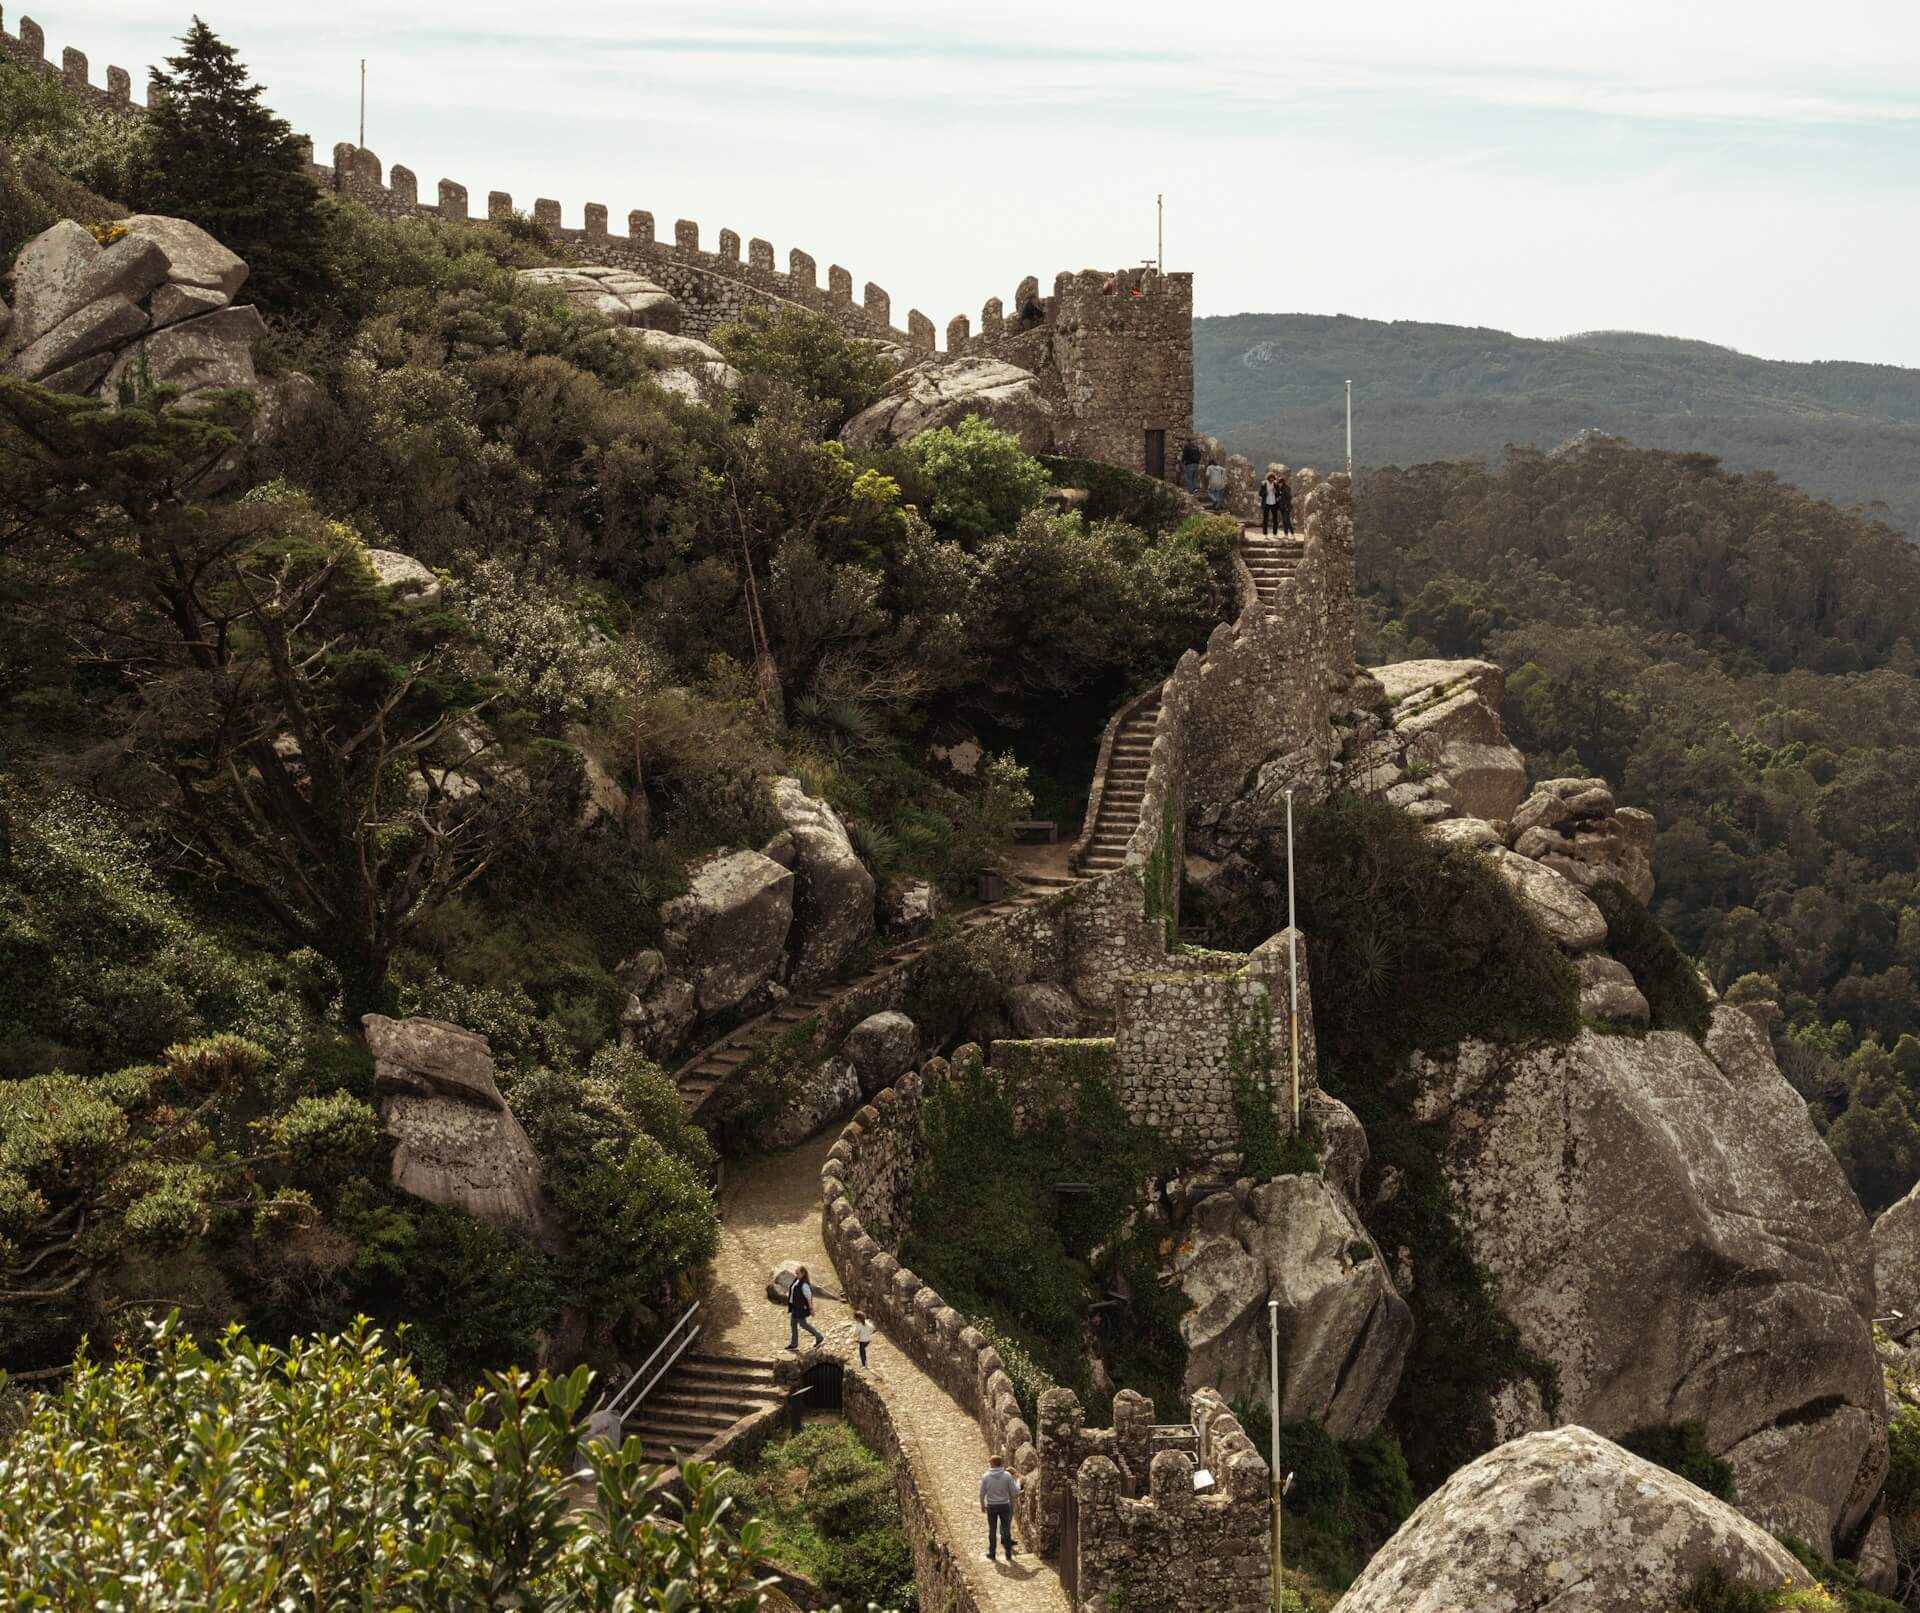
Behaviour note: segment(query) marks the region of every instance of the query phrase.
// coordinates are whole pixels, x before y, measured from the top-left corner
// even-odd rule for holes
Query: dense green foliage
[[[1503,723],[1536,777],[1594,773],[1658,819],[1653,917],[1723,993],[1778,1002],[1777,1050],[1870,1210],[1890,1203],[1920,1178],[1920,1041],[1913,1041],[1920,956],[1919,666],[1911,636],[1920,612],[1920,555],[1887,529],[1807,498],[1767,476],[1731,476],[1707,456],[1649,452],[1602,440],[1561,455],[1515,453],[1499,472],[1445,464],[1368,474],[1358,490],[1357,568],[1363,593],[1362,651],[1374,662],[1425,654],[1486,655],[1508,671]],[[1649,979],[1692,994],[1671,957]],[[1667,998],[1674,1024],[1698,1025],[1698,1006]]]
[[[204,1350],[172,1319],[154,1335],[145,1358],[106,1368],[83,1355],[56,1394],[27,1397],[0,1446],[0,1599],[14,1609],[286,1606],[409,1609],[640,1610],[751,1613],[763,1600],[755,1568],[761,1526],[748,1521],[737,1532],[722,1470],[690,1463],[678,1475],[645,1466],[634,1441],[620,1451],[581,1442],[589,1379],[584,1369],[562,1379],[496,1375],[462,1407],[439,1401],[370,1329],[292,1343],[284,1353],[233,1333]],[[572,1506],[574,1470],[587,1471],[588,1505]]]
[[[1578,1030],[1577,988],[1563,954],[1542,935],[1499,876],[1474,851],[1435,844],[1407,815],[1381,801],[1342,794],[1304,814],[1298,825],[1296,852],[1301,928],[1314,939],[1311,961],[1321,1085],[1356,1111],[1366,1130],[1371,1152],[1366,1174],[1370,1231],[1383,1249],[1407,1248],[1417,1277],[1408,1298],[1415,1314],[1415,1340],[1389,1417],[1415,1484],[1423,1494],[1491,1443],[1490,1395],[1510,1380],[1533,1378],[1550,1406],[1554,1392],[1551,1368],[1531,1356],[1497,1306],[1487,1274],[1473,1261],[1455,1215],[1434,1127],[1415,1122],[1407,1062],[1418,1049],[1436,1053],[1465,1037],[1505,1042],[1566,1038]],[[1284,928],[1286,912],[1249,905],[1215,916],[1216,931],[1242,944]],[[1266,888],[1284,892],[1284,842],[1256,852],[1273,876]],[[1384,1201],[1373,1194],[1390,1171],[1400,1184]]]
[[[1735,1498],[1735,1477],[1731,1465],[1714,1455],[1707,1444],[1705,1426],[1695,1420],[1674,1424],[1649,1425],[1631,1430],[1618,1441],[1624,1448],[1680,1476],[1719,1499],[1731,1501]]]
[[[1705,1037],[1711,1018],[1712,1004],[1695,966],[1632,893],[1616,881],[1604,881],[1589,892],[1608,924],[1607,950],[1612,957],[1628,967],[1649,1004],[1651,1029],[1684,1031],[1699,1041]]]
[[[261,86],[251,83],[237,53],[196,16],[166,70],[154,68],[150,87],[159,93],[144,118],[120,194],[138,212],[184,217],[201,226],[244,260],[251,270],[242,297],[275,311],[290,312],[328,295],[330,276],[320,219],[321,193],[308,173],[306,145],[263,103]]]
[[[1009,436],[971,419],[909,447],[856,454],[833,434],[884,387],[891,361],[820,315],[756,309],[712,335],[742,376],[738,395],[692,402],[659,383],[660,357],[517,272],[558,255],[537,223],[386,221],[312,186],[295,143],[231,48],[196,21],[165,75],[166,110],[145,120],[95,116],[46,76],[0,66],[0,220],[13,247],[66,212],[100,223],[137,208],[185,214],[244,256],[272,321],[257,393],[131,394],[117,407],[0,382],[0,1080],[12,1081],[0,1337],[19,1366],[50,1367],[87,1331],[108,1347],[173,1299],[204,1338],[235,1319],[266,1335],[409,1320],[421,1370],[466,1381],[586,1328],[595,1359],[631,1352],[714,1244],[708,1149],[651,1063],[614,1050],[632,964],[700,857],[774,835],[769,779],[787,773],[839,810],[869,868],[965,890],[1011,821],[1034,810],[1024,752],[1041,758],[1075,814],[1109,706],[1206,636],[1226,595],[1221,532],[1148,514],[1093,522],[1039,506],[1050,478]],[[564,1246],[556,1252],[394,1192],[358,1020],[367,1009],[443,1017],[488,1036],[504,1093],[541,1155]],[[243,1044],[216,1081],[195,1087],[177,1050]],[[426,591],[389,588],[384,550],[432,568]],[[989,753],[964,775],[933,752],[976,734]],[[794,1071],[769,1065],[744,1102],[765,1106]]]
[[[876,1605],[906,1612],[919,1606],[912,1559],[893,1477],[886,1462],[845,1423],[815,1423],[789,1438],[768,1443],[722,1489],[737,1497],[760,1525],[759,1548],[768,1563],[804,1576],[834,1600],[856,1609]]]
[[[1149,1394],[1165,1414],[1180,1402],[1186,1350],[1178,1328],[1182,1302],[1159,1284],[1157,1243],[1144,1225],[1121,1237],[1144,1183],[1177,1164],[1167,1141],[1129,1119],[1094,1060],[1078,1065],[1068,1058],[1072,1105],[1021,1131],[1004,1094],[976,1061],[961,1061],[951,1081],[922,1104],[928,1158],[914,1179],[912,1223],[900,1257],[959,1310],[994,1327],[1029,1421],[1039,1392],[1057,1383],[1075,1390],[1097,1425],[1108,1409],[1089,1382],[1089,1355],[1098,1353],[1115,1381]],[[1096,1299],[1124,1295],[1117,1308],[1090,1310]]]
[[[1596,332],[1554,340],[1522,339],[1499,331],[1407,321],[1381,322],[1342,316],[1249,314],[1195,321],[1196,410],[1201,425],[1261,464],[1275,458],[1332,469],[1344,459],[1343,381],[1361,376],[1356,386],[1356,449],[1363,465],[1415,465],[1436,461],[1498,462],[1510,443],[1549,449],[1593,428],[1662,449],[1712,453],[1743,469],[1773,472],[1843,506],[1884,506],[1885,517],[1911,535],[1920,533],[1920,372],[1868,363],[1765,361],[1706,343],[1624,332]]]

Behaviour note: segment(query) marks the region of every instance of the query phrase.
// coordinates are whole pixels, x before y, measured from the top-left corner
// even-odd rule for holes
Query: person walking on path
[[[1197,491],[1199,469],[1204,456],[1197,438],[1189,436],[1181,451],[1180,461],[1183,468],[1184,485],[1190,495]]]
[[[1224,507],[1229,481],[1229,475],[1226,465],[1216,461],[1208,466],[1206,473],[1207,498],[1212,507],[1217,510]]]
[[[1286,479],[1278,468],[1270,468],[1259,490],[1263,524],[1263,535],[1280,533],[1283,529],[1287,536],[1292,536],[1290,488]]]
[[[797,1270],[788,1293],[788,1306],[790,1321],[790,1341],[786,1349],[797,1350],[800,1329],[805,1329],[817,1345],[824,1342],[823,1336],[808,1320],[812,1311],[813,1292],[807,1268],[801,1265]]]
[[[858,1349],[860,1364],[864,1369],[868,1364],[868,1347],[876,1333],[875,1325],[867,1316],[865,1312],[856,1310],[854,1314],[855,1330],[855,1337]]]
[[[996,1524],[1007,1558],[1010,1562],[1015,1554],[1011,1531],[1013,1504],[1022,1491],[1020,1479],[1005,1467],[1002,1456],[993,1455],[980,1483],[980,1505],[987,1518],[987,1542],[986,1561],[996,1560]]]

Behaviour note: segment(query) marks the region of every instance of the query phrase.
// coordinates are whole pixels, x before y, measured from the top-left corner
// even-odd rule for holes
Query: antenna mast
[[[1156,193],[1156,271],[1164,274],[1164,193]]]
[[[365,143],[366,79],[366,60],[361,58],[360,65],[359,147],[364,149]]]

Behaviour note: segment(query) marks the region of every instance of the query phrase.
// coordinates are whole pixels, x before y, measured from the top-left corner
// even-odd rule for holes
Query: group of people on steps
[[[1224,511],[1230,489],[1230,475],[1226,464],[1218,458],[1209,460],[1207,451],[1198,437],[1188,437],[1181,454],[1184,485],[1190,494],[1198,494],[1203,464],[1207,502],[1214,509]],[[1293,535],[1292,498],[1289,479],[1284,467],[1271,465],[1256,492],[1262,513],[1263,533]]]
[[[1011,1526],[1014,1504],[1023,1489],[1020,1479],[1005,1465],[1004,1458],[996,1453],[979,1481],[979,1504],[987,1523],[986,1561],[997,1561],[996,1546],[1002,1547],[1009,1562],[1015,1555]],[[823,1335],[810,1321],[816,1294],[807,1266],[797,1266],[786,1296],[791,1335],[785,1349],[798,1351],[800,1331],[806,1331],[816,1344],[824,1343]],[[869,1365],[869,1349],[877,1330],[864,1311],[855,1308],[853,1312],[854,1336],[862,1369]],[[820,1297],[839,1298],[823,1291]]]

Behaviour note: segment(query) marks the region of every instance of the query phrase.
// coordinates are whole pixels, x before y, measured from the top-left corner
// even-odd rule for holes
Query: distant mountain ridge
[[[1493,329],[1303,314],[1244,314],[1195,320],[1196,415],[1200,426],[1253,459],[1325,466],[1344,459],[1343,382],[1355,382],[1355,455],[1360,464],[1405,465],[1444,460],[1497,461],[1508,443],[1550,448],[1583,430],[1602,430],[1643,446],[1714,453],[1736,470],[1765,470],[1844,507],[1864,506],[1911,538],[1920,538],[1920,370],[1853,362],[1794,363],[1761,359],[1701,341],[1622,331],[1585,332],[1556,340],[1526,339]]]

